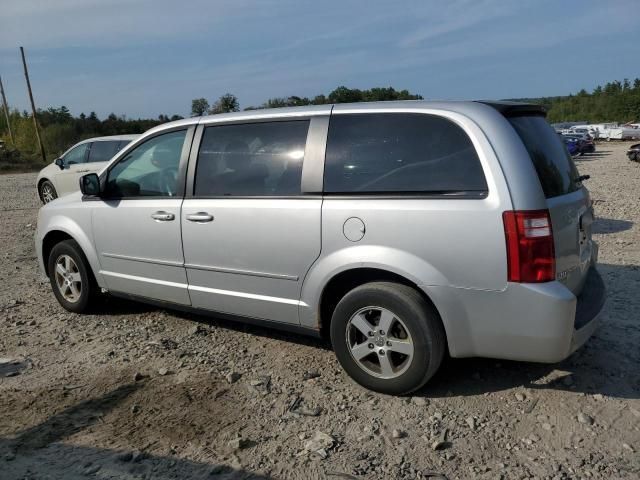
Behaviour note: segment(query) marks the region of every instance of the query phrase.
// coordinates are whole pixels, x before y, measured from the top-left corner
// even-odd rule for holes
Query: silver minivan
[[[412,101],[329,105],[244,112],[180,120],[150,130],[120,152],[103,171],[80,178],[82,191],[54,201],[40,209],[36,241],[39,262],[63,308],[75,312],[86,312],[100,291],[180,309],[329,337],[341,365],[354,380],[371,390],[402,395],[420,388],[436,373],[446,353],[453,357],[477,356],[540,362],[559,362],[584,343],[596,328],[605,297],[603,282],[595,268],[598,250],[590,236],[594,213],[590,196],[563,143],[548,124],[540,106],[503,102],[438,102]]]

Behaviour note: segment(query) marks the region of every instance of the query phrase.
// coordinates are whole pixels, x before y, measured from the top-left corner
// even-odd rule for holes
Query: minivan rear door
[[[593,260],[594,247],[591,236],[591,229],[594,218],[589,193],[581,184],[578,171],[561,139],[547,122],[542,113],[518,116],[509,116],[508,120],[521,138],[530,156],[545,195],[552,222],[556,260],[556,279],[566,285],[576,296],[580,293]]]

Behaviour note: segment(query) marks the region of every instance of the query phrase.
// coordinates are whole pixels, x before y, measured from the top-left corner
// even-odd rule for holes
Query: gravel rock
[[[245,448],[249,446],[249,442],[245,439],[240,437],[236,437],[228,442],[229,447],[230,447],[234,450],[240,450]]]
[[[423,407],[428,405],[428,400],[423,397],[412,397],[411,399],[411,403],[419,407]]]
[[[577,418],[578,422],[587,425],[591,425],[594,423],[594,419],[590,416],[582,412],[580,412],[577,416]]]
[[[306,371],[303,376],[303,380],[309,380],[317,378],[321,376],[320,372],[318,370],[312,369],[307,371]]]
[[[526,398],[525,394],[521,392],[516,392],[515,395],[516,400],[517,400],[521,402],[525,400]]]
[[[391,435],[393,439],[400,439],[405,437],[407,433],[402,430],[397,429],[393,429]]]
[[[470,429],[475,431],[477,428],[477,423],[476,419],[472,416],[469,416],[465,421],[467,425],[468,425]]]
[[[169,370],[167,368],[163,367],[158,369],[158,373],[160,376],[164,376],[168,374],[169,372]]]
[[[236,382],[240,379],[242,375],[239,373],[234,371],[229,373],[225,376],[227,382],[231,384]]]
[[[316,431],[312,439],[306,442],[304,447],[304,451],[308,453],[316,453],[322,458],[326,458],[328,450],[335,446],[336,442],[334,437],[321,431]]]

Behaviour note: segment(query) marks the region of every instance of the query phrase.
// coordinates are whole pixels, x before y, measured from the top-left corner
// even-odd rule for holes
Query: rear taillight
[[[534,211],[507,211],[503,213],[503,218],[507,248],[508,282],[537,283],[555,280],[555,257],[552,226],[548,210],[538,210]]]

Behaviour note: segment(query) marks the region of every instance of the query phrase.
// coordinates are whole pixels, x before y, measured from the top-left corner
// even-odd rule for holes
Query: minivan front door
[[[187,182],[192,193],[188,193],[183,204],[181,221],[185,262],[192,305],[213,311],[294,324],[299,324],[298,310],[302,283],[309,268],[320,253],[321,197],[301,194],[301,179],[310,119],[289,120],[210,126],[205,127],[201,140],[192,182]]]
[[[180,225],[180,212],[184,189],[184,174],[193,132],[192,128],[172,131],[155,136],[136,146],[117,161],[106,174],[106,190],[102,199],[92,206],[93,233],[101,267],[101,273],[109,290],[164,301],[186,305],[190,305],[182,248]]]

